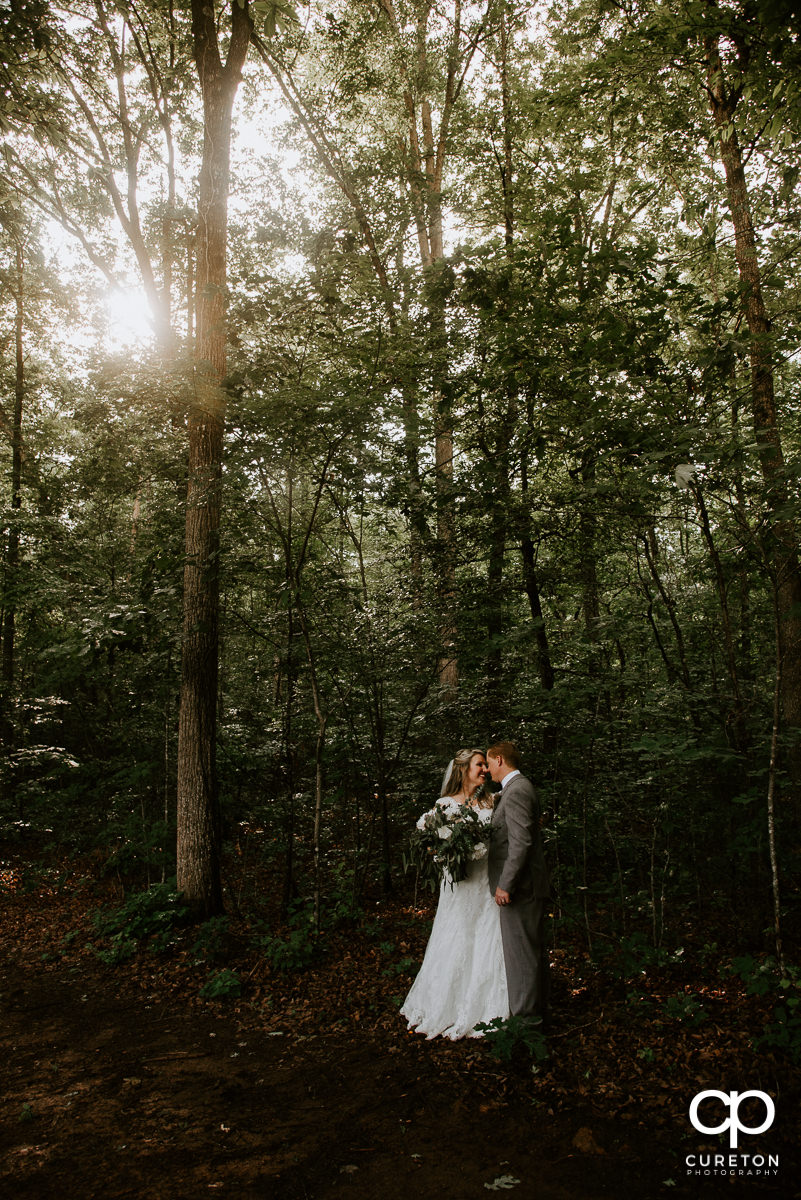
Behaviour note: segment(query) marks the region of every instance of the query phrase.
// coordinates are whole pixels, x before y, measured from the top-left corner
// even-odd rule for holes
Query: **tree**
[[[719,32],[704,37],[707,72],[707,91],[725,174],[727,198],[734,232],[734,249],[739,277],[742,309],[749,333],[749,352],[751,368],[751,407],[754,435],[766,488],[766,501],[771,523],[771,558],[777,584],[777,612],[781,665],[781,694],[784,719],[793,731],[797,742],[790,752],[794,764],[796,817],[801,822],[801,570],[797,521],[789,515],[790,499],[774,380],[774,336],[764,296],[761,265],[745,167],[736,120],[736,115],[752,62],[758,31],[742,27],[731,32],[726,21],[723,28],[731,43],[732,68],[739,82],[732,83],[723,56]]]
[[[192,0],[192,24],[195,60],[203,99],[204,131],[198,202],[197,262],[197,328],[193,398],[188,417],[188,477],[181,698],[178,752],[178,886],[199,915],[209,916],[222,910],[219,855],[221,838],[216,760],[219,641],[219,543],[224,429],[225,425],[227,217],[233,105],[250,41],[252,23],[247,4],[233,3],[230,13],[230,37],[226,61],[222,60],[215,12],[201,0]]]
[[[398,381],[403,395],[413,562],[418,562],[422,541],[430,548],[437,579],[442,645],[439,671],[446,713],[458,690],[457,601],[455,590],[456,534],[453,477],[454,444],[447,322],[448,270],[446,266],[443,195],[455,112],[474,58],[488,28],[489,6],[483,2],[468,9],[458,0],[442,13],[425,0],[406,6],[380,0],[370,6],[368,20],[330,12],[325,16],[329,27],[310,40],[307,54],[321,57],[333,74],[343,64],[342,81],[328,96],[328,107],[335,100],[339,111],[331,114],[340,127],[361,111],[362,101],[350,88],[355,75],[366,76],[377,103],[374,137],[383,144],[386,126],[396,130],[397,156],[388,164],[391,174],[382,181],[385,195],[376,199],[385,205],[398,180],[402,184],[415,232],[424,288],[420,300],[427,317],[424,345],[429,408],[433,422],[436,538],[429,538],[420,500],[418,388],[407,379]],[[400,320],[403,306],[391,284],[385,258],[392,247],[402,263],[404,254],[397,233],[383,252],[375,230],[377,218],[368,212],[351,149],[342,145],[336,128],[322,119],[310,94],[278,52],[262,46],[263,56],[306,131],[325,170],[336,181],[353,210],[386,301],[391,328],[402,337],[409,324]],[[354,67],[354,50],[361,59],[369,47],[369,66]]]

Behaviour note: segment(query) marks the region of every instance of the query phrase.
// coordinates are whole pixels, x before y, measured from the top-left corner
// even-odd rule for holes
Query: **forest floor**
[[[776,1050],[756,1052],[751,1045],[769,1017],[764,998],[746,995],[741,981],[688,958],[628,980],[601,974],[578,949],[554,952],[554,1026],[542,1061],[519,1052],[506,1064],[493,1057],[483,1039],[428,1041],[406,1032],[397,1010],[422,956],[434,902],[371,902],[370,918],[329,932],[321,958],[302,969],[279,971],[254,948],[253,929],[244,916],[231,917],[203,944],[186,928],[163,940],[160,952],[144,943],[117,965],[105,962],[94,914],[122,900],[119,882],[100,873],[93,862],[15,844],[1,845],[0,1040],[0,1195],[12,1198],[191,1200],[207,1195],[276,1200],[475,1198],[502,1191],[525,1200],[578,1200],[601,1197],[801,1195],[799,1120],[801,1073]],[[750,1159],[736,1176],[688,1173],[686,1155],[729,1154],[726,1138],[702,1136],[689,1124],[688,1109],[694,1094],[704,1089],[765,1090],[776,1102],[776,1123],[760,1137],[741,1136],[738,1153]],[[210,978],[238,980],[242,992],[210,1000],[199,993]],[[778,1173],[759,1175],[754,1159],[779,1155]]]

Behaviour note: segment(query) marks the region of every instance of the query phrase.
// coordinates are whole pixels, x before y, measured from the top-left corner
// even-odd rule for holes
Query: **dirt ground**
[[[295,1200],[350,1198],[473,1200],[500,1191],[523,1200],[574,1200],[607,1197],[798,1195],[797,1162],[788,1159],[799,1112],[785,1114],[780,1181],[687,1179],[684,1156],[699,1146],[686,1138],[686,1113],[651,1122],[646,1108],[610,1102],[602,1087],[531,1089],[531,1063],[500,1065],[475,1040],[451,1045],[406,1034],[395,1012],[366,1013],[362,996],[332,1002],[329,1020],[313,977],[273,991],[268,1010],[259,986],[236,1002],[206,1002],[184,991],[155,957],[141,957],[134,966],[108,967],[80,949],[54,956],[47,951],[64,922],[65,889],[5,889],[0,953],[1,1073],[0,1195],[14,1199],[192,1200],[209,1195]],[[558,1011],[551,1053],[556,1063],[583,1013]],[[367,979],[370,971],[357,944],[351,954]],[[80,911],[98,905],[87,887]],[[82,888],[67,889],[72,903]]]

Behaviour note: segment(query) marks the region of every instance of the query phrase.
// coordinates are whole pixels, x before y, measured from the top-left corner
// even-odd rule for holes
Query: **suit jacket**
[[[503,789],[498,798],[491,820],[491,836],[488,858],[488,873],[490,890],[494,893],[497,887],[508,892],[513,899],[523,900],[548,897],[550,890],[548,869],[545,859],[540,830],[540,810],[535,788],[525,776],[517,775]]]

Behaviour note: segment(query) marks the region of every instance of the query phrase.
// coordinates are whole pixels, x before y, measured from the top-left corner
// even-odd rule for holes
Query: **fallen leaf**
[[[603,1155],[606,1152],[599,1146],[595,1140],[591,1130],[586,1127],[581,1127],[572,1139],[573,1146],[581,1152],[587,1154]]]

